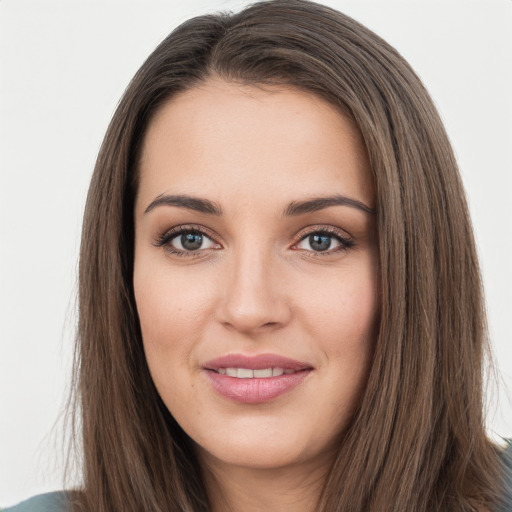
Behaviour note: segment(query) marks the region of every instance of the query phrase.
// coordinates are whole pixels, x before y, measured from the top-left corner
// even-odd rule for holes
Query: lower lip
[[[240,403],[255,404],[267,402],[278,397],[283,394],[289,392],[297,386],[310,374],[311,370],[303,370],[290,374],[284,374],[278,377],[260,378],[251,378],[243,379],[222,375],[209,369],[206,373],[215,391],[221,395],[229,399]]]

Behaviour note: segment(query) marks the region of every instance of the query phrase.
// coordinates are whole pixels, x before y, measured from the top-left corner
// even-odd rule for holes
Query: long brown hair
[[[202,16],[189,20],[172,32],[147,59],[126,90],[105,136],[90,187],[84,219],[79,272],[79,323],[76,368],[76,403],[82,431],[84,488],[75,505],[77,509],[102,512],[157,511],[208,511],[209,504],[201,472],[190,440],[173,419],[154,387],[145,361],[132,286],[134,240],[133,209],[137,186],[137,158],[148,122],[165,100],[212,77],[248,84],[284,84],[312,92],[329,101],[356,122],[363,136],[370,159],[377,197],[376,212],[380,259],[381,320],[372,369],[365,393],[328,476],[317,510],[326,512],[443,511],[488,510],[496,501],[500,485],[498,451],[486,438],[483,415],[482,372],[487,337],[480,275],[466,202],[454,155],[435,107],[420,80],[396,51],[368,29],[339,12],[305,0],[272,0],[252,5],[239,13]]]

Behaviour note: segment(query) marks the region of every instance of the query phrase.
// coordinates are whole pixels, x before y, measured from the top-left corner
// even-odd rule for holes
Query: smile
[[[263,378],[278,377],[284,374],[294,374],[296,370],[290,369],[286,369],[277,367],[271,368],[272,367],[264,369],[237,368],[219,368],[215,371],[221,375],[228,375],[226,376],[242,379]]]
[[[207,363],[203,366],[207,378],[214,391],[219,395],[230,401],[245,404],[259,404],[271,401],[293,390],[307,378],[314,370],[312,365],[274,354],[264,354],[249,356],[238,354],[230,354],[216,359]]]

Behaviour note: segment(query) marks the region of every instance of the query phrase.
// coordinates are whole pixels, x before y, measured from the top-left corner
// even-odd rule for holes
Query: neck
[[[261,468],[243,467],[227,464],[217,459],[202,460],[205,475],[205,479],[212,512],[236,512],[242,510],[246,512],[314,512],[318,502],[327,473],[325,464],[317,464],[310,462],[300,465],[288,466],[276,468]]]

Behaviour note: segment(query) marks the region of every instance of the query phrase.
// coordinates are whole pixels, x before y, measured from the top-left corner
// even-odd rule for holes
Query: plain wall
[[[237,9],[248,2],[211,0],[114,2],[68,1],[52,2],[5,0],[0,1],[0,505],[9,505],[36,493],[62,488],[63,472],[59,415],[66,396],[74,334],[76,274],[81,219],[88,183],[102,138],[115,106],[130,78],[153,48],[177,25],[191,16],[218,10]],[[356,18],[385,38],[405,56],[425,82],[439,108],[456,151],[468,193],[486,285],[490,327],[497,362],[502,375],[497,412],[488,418],[491,435],[512,437],[512,408],[505,386],[512,388],[512,105],[512,0],[404,0],[332,0],[324,2]]]

